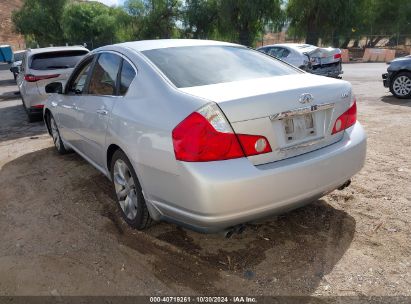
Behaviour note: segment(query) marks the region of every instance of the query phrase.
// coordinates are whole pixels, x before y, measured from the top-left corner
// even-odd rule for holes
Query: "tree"
[[[74,2],[67,5],[62,16],[61,23],[64,30],[64,37],[71,43],[82,43],[86,42],[91,48],[117,42],[117,35],[119,26],[118,22],[119,16],[124,17],[117,9],[107,7],[103,4],[96,2]]]
[[[134,17],[134,21],[137,26],[135,35],[140,38],[144,39],[167,38],[175,37],[176,27],[176,23],[180,16],[181,8],[182,4],[181,0],[128,0],[125,4],[125,10]]]
[[[252,1],[246,0],[219,0],[219,10],[220,14],[219,19],[219,31],[223,34],[228,35],[233,40],[238,42],[243,45],[252,46],[258,34],[263,31],[264,26],[271,20],[277,20],[281,15],[281,0],[256,0]]]
[[[306,43],[317,45],[320,37],[325,42],[330,42],[336,47],[343,45],[347,45],[352,37],[360,33],[358,30],[361,25],[365,13],[368,9],[365,4],[365,0],[312,0],[308,1],[300,0],[289,0],[287,7],[287,16],[291,21],[290,26],[290,30],[296,37],[306,37]]]
[[[362,33],[370,36],[368,40],[367,46],[373,47],[384,37],[389,36],[392,44],[395,44],[391,41],[399,42],[401,34],[409,34],[411,31],[411,2],[402,0],[392,0],[388,1],[376,0],[367,0],[366,4],[368,8],[365,18],[363,18],[362,29]]]
[[[218,16],[219,4],[217,0],[186,0],[185,5],[183,11],[183,17],[185,29],[187,34],[191,37],[197,39],[207,39],[216,31],[218,23]]]
[[[68,0],[25,0],[22,7],[19,11],[13,12],[12,18],[16,31],[22,34],[29,40],[42,46],[47,46],[50,44],[60,44],[64,42],[63,32],[60,23],[64,8]]]

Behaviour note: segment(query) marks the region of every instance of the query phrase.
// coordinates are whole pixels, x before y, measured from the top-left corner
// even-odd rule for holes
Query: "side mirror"
[[[46,93],[53,93],[62,94],[63,90],[63,86],[61,82],[52,82],[45,86],[45,89]]]

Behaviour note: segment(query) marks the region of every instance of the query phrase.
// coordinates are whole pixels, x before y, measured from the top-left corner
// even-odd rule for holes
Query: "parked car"
[[[233,230],[243,223],[306,204],[338,188],[347,186],[351,177],[363,167],[366,151],[366,138],[363,128],[356,120],[356,101],[349,82],[309,74],[264,54],[236,44],[204,40],[155,40],[124,43],[102,47],[91,52],[77,65],[66,85],[58,81],[48,84],[45,90],[51,94],[44,107],[44,118],[58,153],[65,153],[72,148],[112,181],[121,213],[125,221],[134,228],[143,229],[153,220],[168,220],[200,231],[211,232],[228,229]]]
[[[343,75],[342,67],[341,50],[337,48],[322,48],[307,44],[287,43],[289,44],[277,44],[260,47],[257,50],[282,60],[310,73],[330,77],[339,78],[342,73]]]
[[[15,81],[17,78],[17,76],[20,71],[21,63],[22,65],[22,60],[24,56],[26,51],[25,50],[21,50],[13,53],[13,61],[11,65],[10,70],[13,74]]]
[[[384,86],[388,88],[393,95],[398,98],[411,98],[411,54],[409,56],[398,58],[390,62],[386,73],[382,75],[383,81]]]
[[[49,83],[57,80],[64,83],[71,73],[75,65],[89,52],[86,48],[79,46],[68,46],[64,47],[52,47],[33,49],[28,49],[23,57],[20,72],[17,77],[17,82],[23,103],[27,113],[30,122],[41,116],[44,104],[47,98],[45,90],[45,86]]]

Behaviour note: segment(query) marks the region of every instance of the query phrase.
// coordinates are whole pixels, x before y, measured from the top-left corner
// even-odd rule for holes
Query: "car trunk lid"
[[[185,92],[217,103],[224,113],[237,134],[245,134],[265,136],[269,142],[273,152],[248,157],[256,165],[280,160],[312,151],[339,141],[343,137],[342,132],[331,135],[333,124],[337,117],[347,110],[350,104],[351,88],[349,83],[333,79],[307,74],[301,74],[249,80],[180,89]]]
[[[321,65],[333,63],[342,61],[341,60],[341,50],[337,48],[333,48],[329,47],[331,48],[316,48],[305,53],[309,58],[310,61],[312,65]]]

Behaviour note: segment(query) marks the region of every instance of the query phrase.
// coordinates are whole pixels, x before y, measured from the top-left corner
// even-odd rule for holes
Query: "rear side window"
[[[121,57],[111,53],[102,53],[99,57],[93,69],[89,85],[88,93],[94,95],[116,95],[116,82],[121,60]]]
[[[136,73],[133,67],[125,60],[123,60],[123,62],[120,77],[120,95],[124,96],[127,92],[130,85],[136,75]]]
[[[271,48],[268,54],[277,58],[283,58],[287,57],[290,53],[290,51],[286,49],[282,48]]]
[[[80,50],[78,51],[65,51],[42,53],[33,55],[30,64],[30,68],[36,70],[44,70],[65,69],[72,68],[89,52]]]

